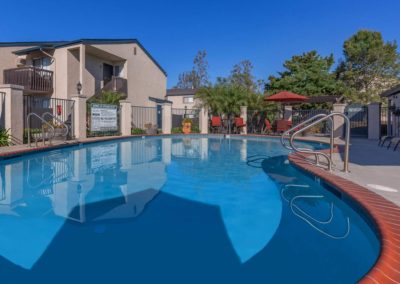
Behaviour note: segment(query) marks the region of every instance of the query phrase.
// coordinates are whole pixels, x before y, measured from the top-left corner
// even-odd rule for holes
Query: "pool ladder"
[[[51,144],[56,132],[54,126],[49,123],[49,122],[45,120],[46,115],[47,116],[56,121],[60,123],[65,129],[65,131],[62,136],[66,138],[68,138],[67,137],[69,133],[69,129],[68,125],[58,118],[52,114],[48,112],[43,113],[41,117],[37,114],[33,112],[32,112],[27,115],[26,121],[27,129],[27,134],[28,146],[31,147],[31,140],[32,136],[31,134],[30,127],[31,117],[34,117],[40,120],[42,124],[41,127],[41,135],[40,137],[34,136],[35,142],[35,146],[38,147],[38,139],[41,138],[43,143],[43,146],[45,146],[45,142],[47,138],[49,142],[51,146]],[[51,130],[51,134],[47,135],[48,132],[45,131],[45,126],[46,126]]]
[[[327,169],[332,172],[333,164],[332,160],[334,148],[334,117],[340,117],[344,119],[345,125],[345,143],[343,165],[343,172],[349,172],[349,151],[350,129],[350,121],[348,117],[342,113],[337,112],[333,112],[329,114],[318,114],[306,120],[284,132],[281,137],[281,142],[283,146],[287,149],[298,153],[309,154],[315,156],[315,163],[317,166],[321,166],[320,161],[320,157],[326,158],[327,164]],[[294,145],[294,141],[297,135],[298,135],[304,131],[309,129],[316,125],[317,125],[325,121],[329,121],[331,123],[330,140],[330,148],[329,155],[324,152],[315,150],[308,148],[301,148]],[[285,143],[285,139],[289,139],[289,144]]]

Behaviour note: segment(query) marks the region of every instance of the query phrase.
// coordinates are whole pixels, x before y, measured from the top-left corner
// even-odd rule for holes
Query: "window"
[[[183,103],[190,104],[188,103],[193,103],[194,101],[194,97],[183,97]]]
[[[137,48],[135,46],[133,50],[134,55],[137,55]]]
[[[39,58],[34,58],[32,62],[32,65],[37,68],[49,70],[50,68],[51,63],[51,59],[48,57],[43,57]]]
[[[119,77],[121,73],[120,66],[116,65],[115,67],[114,65],[114,76]]]

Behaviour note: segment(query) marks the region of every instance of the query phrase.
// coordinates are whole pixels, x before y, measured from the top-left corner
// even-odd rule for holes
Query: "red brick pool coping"
[[[371,219],[375,224],[379,234],[381,243],[381,251],[378,260],[368,273],[361,279],[359,283],[366,284],[387,284],[395,283],[400,284],[400,207],[368,189],[343,178],[337,176],[323,169],[313,165],[308,162],[303,155],[293,153],[289,155],[289,161],[296,166],[305,171],[320,178],[327,183],[342,191],[363,207],[370,216]],[[0,158],[10,158],[24,154],[57,149],[72,146],[99,142],[104,141],[119,140],[132,137],[153,136],[171,136],[168,134],[163,135],[134,135],[128,136],[96,137],[62,144],[42,146],[33,148],[26,148],[0,153]],[[235,136],[264,137],[266,135],[233,135]],[[325,142],[315,141],[321,143]]]
[[[381,251],[378,259],[375,264],[359,283],[367,284],[400,283],[400,207],[391,202],[379,195],[353,182],[337,176],[324,169],[318,167],[308,162],[303,155],[293,153],[289,155],[289,161],[296,166],[305,171],[320,178],[327,183],[333,186],[346,194],[361,205],[367,212],[372,220],[375,224],[379,234],[381,243]]]

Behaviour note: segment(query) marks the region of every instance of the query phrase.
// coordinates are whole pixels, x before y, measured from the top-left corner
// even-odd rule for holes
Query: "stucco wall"
[[[18,57],[14,54],[11,52],[18,50],[28,48],[30,48],[30,46],[15,46],[11,47],[0,47],[0,84],[3,84],[3,71],[6,69],[16,68],[17,66],[17,59]]]
[[[74,94],[77,94],[77,84],[79,81],[79,75],[80,77],[79,70],[80,63],[79,58],[79,49],[71,49],[67,50],[67,72],[68,76],[65,78],[61,78],[67,81],[67,92],[68,93],[63,96],[70,99]]]
[[[183,100],[184,97],[195,97],[192,95],[184,95],[180,96],[167,96],[166,99],[172,102],[172,108],[176,108],[183,109],[185,108],[185,106],[189,109],[197,108],[196,107],[196,101],[195,99],[193,103],[184,103]]]
[[[133,104],[131,105],[146,106],[154,106],[155,102],[149,101],[148,97],[153,97],[161,99],[164,99],[166,91],[166,82],[167,78],[164,74],[137,44],[103,44],[101,45],[92,45],[95,47],[116,55],[125,59],[126,59],[125,72],[126,70],[126,77],[128,80],[128,96],[127,100]],[[133,53],[136,46],[136,55]]]

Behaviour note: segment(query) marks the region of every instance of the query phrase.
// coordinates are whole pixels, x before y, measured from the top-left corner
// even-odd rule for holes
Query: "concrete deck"
[[[372,191],[400,206],[400,153],[399,149],[395,152],[393,148],[389,149],[385,147],[380,147],[377,140],[357,139],[351,139],[349,173],[345,173],[338,170],[332,172],[335,174],[367,188]],[[337,154],[334,158],[334,162],[340,170],[342,167],[341,161],[342,156]]]

